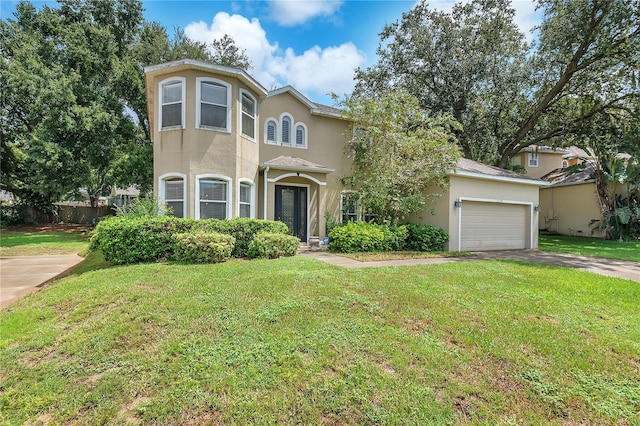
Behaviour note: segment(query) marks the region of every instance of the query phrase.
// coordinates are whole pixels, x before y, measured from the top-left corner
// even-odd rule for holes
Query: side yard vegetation
[[[405,251],[415,251],[424,252],[443,251],[445,243],[448,239],[448,235],[444,230],[425,225],[409,223],[405,225],[393,226],[356,221],[333,227],[329,233],[329,249],[337,252],[348,253]]]
[[[51,284],[0,312],[0,365],[11,367],[0,369],[0,423],[10,425],[33,424],[545,424],[637,424],[640,407],[640,288],[636,283],[563,268],[493,261],[395,268],[341,269],[298,255],[277,260],[194,265],[154,263],[121,266],[75,274]]]
[[[295,255],[300,241],[297,238],[289,235],[287,226],[281,222],[240,218],[227,220],[208,219],[204,220],[182,219],[170,216],[160,217],[137,217],[117,216],[98,223],[91,241],[90,249],[101,251],[106,261],[115,264],[126,264],[164,260],[175,260],[193,263],[216,263],[225,261],[233,257],[273,258]]]
[[[549,235],[541,234],[539,237],[539,249],[547,251],[569,253],[587,256],[615,259],[628,260],[640,262],[640,240],[626,242],[607,240],[597,238],[581,237],[575,237],[559,235]]]

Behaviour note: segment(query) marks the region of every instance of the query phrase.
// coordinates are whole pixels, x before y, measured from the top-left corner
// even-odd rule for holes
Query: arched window
[[[175,127],[184,127],[184,105],[185,83],[185,78],[175,77],[160,82],[160,105],[161,103],[159,122],[160,130]]]
[[[296,127],[296,147],[302,148],[306,147],[307,143],[307,134],[306,127],[302,124],[297,124]]]
[[[290,117],[288,116],[283,116],[281,120],[282,122],[282,135],[281,140],[282,144],[285,144],[290,145],[291,143],[291,133],[292,121]]]
[[[227,219],[229,216],[229,202],[230,196],[229,192],[231,179],[208,175],[196,176],[197,191],[196,198],[198,205],[196,218],[201,219],[213,218],[220,219]]]
[[[277,141],[277,122],[273,119],[268,119],[266,123],[266,129],[265,133],[266,137],[266,142],[269,143],[276,143]]]
[[[207,78],[197,78],[197,103],[196,128],[203,128],[229,131],[229,113],[230,109],[229,100],[229,84],[215,79]]]
[[[186,209],[185,196],[186,192],[185,185],[185,176],[181,174],[175,174],[171,173],[160,176],[159,181],[159,193],[158,193],[160,200],[166,208],[163,214],[179,217],[186,217]]]

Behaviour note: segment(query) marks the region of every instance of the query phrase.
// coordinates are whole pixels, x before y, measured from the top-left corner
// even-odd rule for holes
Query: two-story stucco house
[[[246,217],[281,220],[305,243],[312,236],[325,236],[325,212],[339,221],[364,218],[355,193],[341,184],[340,178],[350,173],[351,161],[343,154],[350,125],[336,109],[313,102],[290,86],[269,92],[245,71],[192,60],[182,60],[145,68],[145,72],[151,136],[154,148],[154,194],[171,208],[173,215],[198,219]],[[464,159],[451,174],[449,187],[429,210],[410,219],[444,228],[450,235],[449,250],[469,250],[537,247],[538,188],[546,183],[535,179]]]

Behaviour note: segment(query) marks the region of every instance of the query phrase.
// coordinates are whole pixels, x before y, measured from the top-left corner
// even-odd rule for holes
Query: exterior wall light
[[[538,204],[534,206],[534,211],[536,212],[540,212],[541,209],[539,204]]]
[[[457,208],[461,208],[462,206],[462,201],[458,200],[455,200],[454,202],[454,206]]]

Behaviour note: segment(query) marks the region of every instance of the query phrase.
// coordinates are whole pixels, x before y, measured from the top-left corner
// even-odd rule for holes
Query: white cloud
[[[332,91],[340,94],[349,93],[354,87],[353,77],[355,68],[365,63],[365,54],[350,42],[337,46],[325,47],[315,46],[299,55],[289,48],[283,51],[276,43],[269,42],[265,32],[257,18],[249,19],[238,14],[230,15],[225,12],[218,12],[210,25],[202,21],[191,23],[185,27],[185,36],[198,41],[208,43],[227,34],[235,40],[237,46],[245,50],[252,64],[251,74],[264,86],[269,89],[290,84],[298,90],[314,98],[322,97],[328,92]]]
[[[270,0],[269,4],[271,12],[271,17],[279,24],[285,26],[292,26],[301,24],[312,18],[319,16],[330,16],[337,12],[343,3],[343,0]]]

